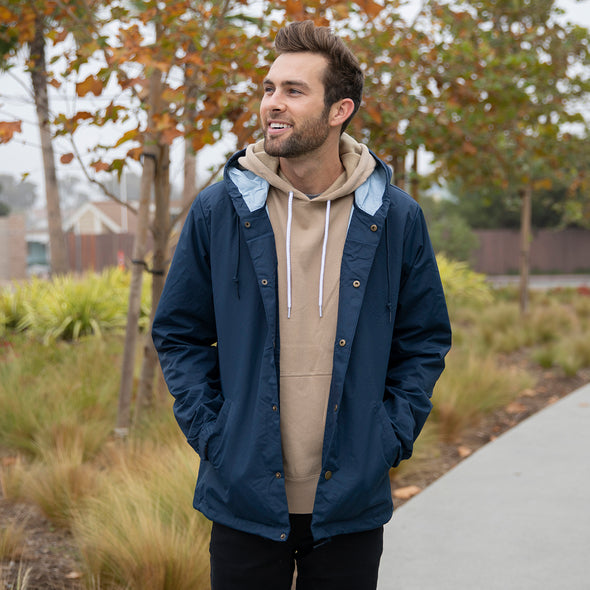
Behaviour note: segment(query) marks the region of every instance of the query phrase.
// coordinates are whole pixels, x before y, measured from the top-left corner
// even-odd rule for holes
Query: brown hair
[[[327,108],[339,100],[346,98],[352,99],[354,106],[353,114],[342,124],[341,133],[345,130],[350,121],[359,108],[362,98],[364,76],[357,58],[338,36],[333,34],[329,27],[317,26],[310,20],[292,23],[279,30],[275,39],[275,49],[279,55],[285,53],[308,52],[320,54],[328,60],[328,64],[325,70],[324,78],[325,104]]]

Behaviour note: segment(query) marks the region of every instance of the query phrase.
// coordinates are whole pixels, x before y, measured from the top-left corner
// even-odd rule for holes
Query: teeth
[[[270,128],[275,129],[284,129],[290,127],[289,125],[285,124],[275,123],[271,123],[270,126]]]

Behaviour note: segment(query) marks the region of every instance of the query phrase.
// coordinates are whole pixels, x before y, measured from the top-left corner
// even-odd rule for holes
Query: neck
[[[282,172],[294,188],[306,194],[320,194],[332,185],[344,170],[339,154],[339,140],[335,146],[326,144],[317,150],[303,156],[295,158],[279,158],[279,165]]]

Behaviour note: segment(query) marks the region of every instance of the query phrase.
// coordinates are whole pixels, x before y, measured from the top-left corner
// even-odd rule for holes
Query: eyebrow
[[[298,80],[286,80],[280,83],[280,87],[300,87],[309,90],[310,86],[306,82]],[[274,82],[268,78],[263,81],[263,85],[270,85],[275,86]]]

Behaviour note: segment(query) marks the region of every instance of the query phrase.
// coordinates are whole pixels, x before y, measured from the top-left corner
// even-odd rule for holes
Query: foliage
[[[474,0],[453,4],[429,2],[429,14],[433,34],[425,68],[433,93],[427,117],[432,125],[445,130],[427,146],[436,154],[440,169],[450,178],[460,178],[470,187],[478,187],[481,193],[501,186],[510,196],[516,195],[521,187],[534,183],[536,189],[551,187],[556,178],[554,173],[564,168],[563,151],[555,149],[562,139],[562,130],[565,123],[584,125],[584,117],[569,110],[569,102],[583,97],[590,91],[584,68],[590,63],[585,28],[561,24],[556,18],[558,11],[553,0],[531,3],[516,3],[506,0],[494,2]]]
[[[467,221],[459,214],[453,211],[448,200],[437,200],[430,197],[422,197],[421,203],[427,222],[431,241],[436,254],[443,254],[447,257],[459,261],[470,262],[473,254],[479,244],[478,238],[469,226]]]
[[[6,174],[0,174],[0,206],[5,203],[11,210],[18,211],[23,211],[32,207],[37,196],[35,184],[25,180],[17,182],[13,176]]]
[[[82,277],[72,275],[58,276],[48,281],[36,277],[26,283],[16,284],[0,292],[0,335],[9,331],[28,331],[48,343],[58,340],[78,340],[89,335],[100,335],[107,331],[122,331],[126,324],[126,305],[129,289],[129,274],[125,271],[115,268],[110,268],[99,274],[89,273]],[[149,318],[149,285],[145,285],[142,295],[142,327],[146,329]]]
[[[45,346],[25,334],[12,335],[5,347],[0,348],[0,404],[3,410],[0,414],[0,447],[13,449],[33,459],[40,459],[53,450],[56,454],[66,447],[75,446],[82,459],[86,460],[94,456],[109,434],[114,418],[111,396],[116,387],[117,375],[115,368],[119,361],[120,343],[111,339],[91,338],[76,344],[59,342],[50,347]]]
[[[464,346],[452,352],[448,357],[446,370],[437,384],[433,398],[433,418],[444,441],[453,440],[467,427],[475,423],[484,415],[512,401],[519,393],[533,385],[533,378],[521,369],[501,370],[493,356],[480,356]]]
[[[78,542],[87,588],[123,587],[140,590],[154,588],[207,588],[208,547],[209,524],[192,509],[192,491],[198,465],[194,454],[173,422],[170,404],[158,407],[145,419],[147,423],[127,442],[113,440],[110,435],[116,407],[118,376],[113,367],[119,365],[122,343],[119,337],[88,338],[78,343],[60,342],[50,349],[22,334],[11,339],[11,347],[0,353],[6,356],[0,364],[0,445],[4,452],[17,453],[18,460],[5,463],[0,473],[3,495],[8,498],[25,500],[37,504],[54,523],[72,530]]]
[[[0,217],[5,217],[9,215],[11,210],[9,206],[5,203],[1,201],[0,202]]]
[[[448,186],[453,194],[453,199],[448,205],[449,214],[457,215],[464,219],[470,227],[478,229],[510,228],[515,229],[519,228],[521,203],[518,195],[511,195],[502,189],[486,190],[484,194],[480,193],[477,187],[465,187],[459,179]],[[585,225],[580,217],[576,218],[566,213],[569,191],[566,185],[557,184],[552,188],[538,191],[532,203],[532,227],[537,228],[555,228],[564,225]]]
[[[114,467],[102,483],[101,492],[88,501],[73,522],[73,528],[89,578],[107,586],[116,585],[134,590],[191,589],[208,587],[208,559],[209,523],[191,507],[196,468],[194,454],[179,436],[174,443],[162,448],[150,448],[149,443],[132,450],[111,449],[109,460],[113,460]]]
[[[451,308],[458,305],[469,304],[475,305],[488,303],[492,301],[492,292],[490,287],[486,282],[485,275],[472,271],[466,263],[451,260],[444,255],[437,255],[437,261],[441,278],[448,303]]]
[[[208,522],[192,509],[191,497],[199,462],[174,423],[170,399],[160,403],[144,415],[128,441],[112,438],[111,430],[116,410],[118,375],[123,343],[120,335],[108,333],[101,338],[89,336],[77,342],[57,341],[49,348],[28,333],[10,333],[0,350],[0,447],[15,458],[0,467],[3,496],[37,503],[52,521],[72,531],[80,553],[85,588],[176,589],[208,588]],[[485,414],[511,401],[524,389],[531,387],[531,377],[524,369],[505,370],[498,354],[501,333],[507,334],[506,341],[521,338],[513,349],[533,361],[543,350],[552,349],[551,367],[567,374],[590,363],[587,334],[590,329],[590,298],[583,291],[569,290],[552,291],[533,295],[530,315],[521,318],[513,292],[485,290],[483,298],[480,283],[463,265],[438,257],[445,285],[466,283],[459,289],[446,287],[455,338],[446,369],[433,394],[434,409],[410,466],[435,453],[439,441],[454,440],[464,427],[476,423]]]

